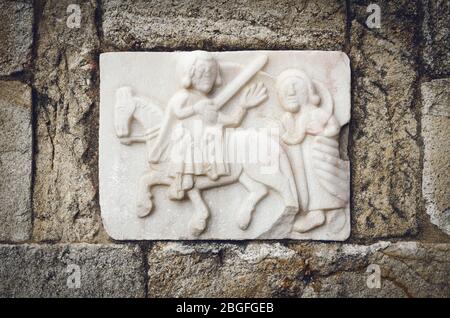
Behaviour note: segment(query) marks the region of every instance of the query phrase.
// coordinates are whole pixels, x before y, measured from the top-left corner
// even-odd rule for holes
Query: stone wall
[[[0,0],[1,29],[0,68],[0,297],[80,296],[167,297],[173,296],[352,297],[450,297],[450,158],[450,57],[449,48],[450,3],[442,0],[348,1],[265,0],[209,1],[60,0],[20,1]],[[114,51],[167,51],[193,49],[217,50],[290,49],[342,50],[350,56],[352,71],[352,118],[348,128],[348,155],[351,161],[351,203],[352,233],[345,243],[293,242],[121,242],[110,239],[103,228],[98,200],[98,179],[99,53]],[[366,24],[368,5],[373,2],[381,6],[381,28],[369,28]],[[66,25],[68,4],[80,4],[82,16],[80,28],[70,28]],[[369,265],[380,266],[381,288],[368,288]],[[71,285],[76,269],[80,270],[80,286]]]

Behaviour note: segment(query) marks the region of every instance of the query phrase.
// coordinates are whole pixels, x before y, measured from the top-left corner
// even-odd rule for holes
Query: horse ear
[[[132,92],[130,87],[125,86],[118,89],[116,93],[116,104],[123,106],[129,105],[131,101],[132,103]]]
[[[129,135],[129,125],[130,119],[135,109],[135,105],[132,94],[132,91],[130,87],[120,87],[116,92],[116,100],[114,117],[115,127],[116,133],[119,138],[125,137]]]

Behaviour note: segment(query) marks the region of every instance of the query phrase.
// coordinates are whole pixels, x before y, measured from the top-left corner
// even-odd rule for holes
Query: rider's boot
[[[210,171],[207,172],[207,174],[208,178],[215,181],[216,180],[219,178],[219,175],[216,173],[210,170]]]
[[[181,174],[177,174],[167,190],[167,195],[169,199],[174,200],[180,200],[184,197],[185,193],[185,192],[182,187],[182,176]]]

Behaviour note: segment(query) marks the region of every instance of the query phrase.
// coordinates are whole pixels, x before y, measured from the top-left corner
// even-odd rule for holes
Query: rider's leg
[[[257,203],[264,197],[268,194],[268,190],[266,186],[252,179],[244,173],[242,173],[239,179],[239,181],[250,193],[248,197],[244,202],[239,211],[237,217],[237,222],[239,227],[243,230],[247,228],[250,223],[253,212]]]
[[[184,191],[182,186],[183,180],[183,176],[181,173],[177,173],[173,179],[167,191],[167,195],[169,199],[174,200],[181,200],[184,196]]]
[[[206,227],[206,223],[209,216],[209,209],[203,200],[201,193],[197,188],[193,188],[186,193],[194,206],[194,213],[189,224],[190,231],[194,236],[198,236],[204,231]]]

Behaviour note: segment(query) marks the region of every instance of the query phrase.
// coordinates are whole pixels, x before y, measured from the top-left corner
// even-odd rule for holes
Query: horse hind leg
[[[206,228],[207,222],[207,218],[208,220],[210,214],[208,206],[206,204],[203,200],[200,190],[193,188],[186,193],[194,206],[194,213],[189,223],[189,229],[192,235],[195,237],[199,236]]]
[[[280,161],[280,171],[277,173],[263,173],[258,167],[244,166],[244,172],[248,174],[253,179],[278,193],[281,197],[285,206],[281,214],[277,216],[276,220],[269,226],[269,229],[260,234],[258,238],[263,239],[267,239],[285,237],[290,233],[295,217],[299,210],[298,198],[295,187],[293,176],[289,166],[287,166],[287,162]]]
[[[246,230],[251,222],[252,214],[258,202],[262,200],[268,193],[268,188],[264,185],[254,180],[244,173],[242,173],[239,179],[239,181],[250,193],[239,210],[237,216],[237,224],[241,230]]]
[[[273,174],[269,174],[261,173],[258,167],[245,167],[244,172],[246,174],[256,182],[274,190],[281,196],[284,203],[286,207],[291,209],[298,210],[298,201],[294,186],[291,183],[290,178],[294,178],[290,175],[284,175],[283,173]]]

